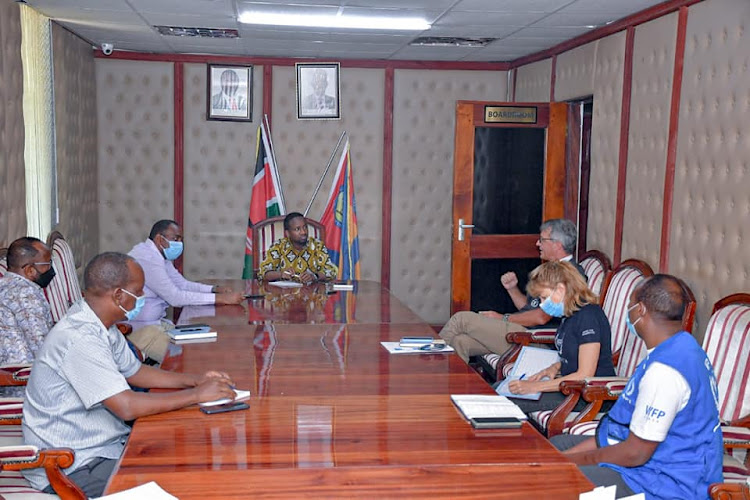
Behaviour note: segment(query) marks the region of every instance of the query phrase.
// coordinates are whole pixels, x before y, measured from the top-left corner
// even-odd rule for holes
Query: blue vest
[[[606,463],[600,465],[617,470],[631,489],[637,493],[644,492],[647,499],[709,499],[708,486],[712,483],[722,481],[723,446],[718,413],[718,390],[713,368],[705,353],[690,334],[684,331],[676,334],[660,344],[639,364],[623,392],[607,416],[603,419],[597,432],[597,444],[601,447],[609,445],[613,441],[624,441],[629,434],[629,426],[635,407],[640,382],[650,364],[657,361],[678,371],[686,380],[692,392],[685,408],[678,412],[664,441],[658,445],[650,459],[642,466],[630,468]],[[651,418],[659,418],[659,408],[646,408]]]

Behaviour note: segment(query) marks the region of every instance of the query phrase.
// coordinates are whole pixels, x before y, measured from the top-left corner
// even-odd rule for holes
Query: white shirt
[[[639,384],[638,395],[629,428],[634,434],[642,439],[655,442],[663,442],[677,414],[686,407],[691,395],[689,384],[677,370],[663,363],[653,362],[647,369]]]
[[[137,317],[130,322],[135,330],[144,326],[155,324],[159,324],[166,315],[167,306],[180,307],[191,305],[209,305],[215,303],[215,294],[211,293],[213,286],[187,280],[176,270],[172,262],[165,258],[152,240],[148,239],[136,245],[128,254],[137,260],[143,269],[145,277],[144,293],[146,297],[145,305]]]

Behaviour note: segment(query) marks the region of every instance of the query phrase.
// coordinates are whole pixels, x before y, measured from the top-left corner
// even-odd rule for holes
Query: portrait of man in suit
[[[223,67],[209,66],[209,89],[210,93],[208,115],[208,119],[234,119],[247,120],[251,119],[250,106],[249,100],[251,71],[251,67]]]
[[[326,65],[308,65],[300,64],[298,68],[298,80],[299,118],[339,118],[338,83],[338,64]]]

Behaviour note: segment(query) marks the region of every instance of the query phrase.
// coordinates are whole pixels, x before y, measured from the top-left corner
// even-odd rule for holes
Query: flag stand
[[[343,131],[333,151],[325,169],[318,183],[310,201],[305,210],[303,214],[306,217],[321,187],[323,182],[326,175],[329,170],[336,153],[343,139],[346,134],[346,131]]]

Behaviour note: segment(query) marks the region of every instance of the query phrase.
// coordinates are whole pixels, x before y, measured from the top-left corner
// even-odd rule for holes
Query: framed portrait
[[[207,120],[238,121],[252,121],[252,66],[226,65],[209,64],[207,68]]]
[[[297,115],[298,119],[340,119],[340,63],[296,63],[296,69]]]

